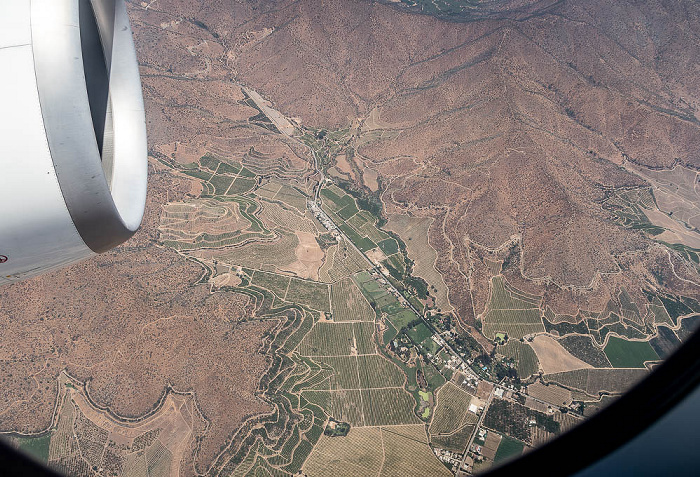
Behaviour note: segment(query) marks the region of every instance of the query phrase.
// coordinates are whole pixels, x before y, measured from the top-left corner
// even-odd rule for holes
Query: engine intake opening
[[[113,164],[113,129],[112,112],[110,96],[110,85],[109,70],[94,10],[90,0],[79,0],[79,16],[80,34],[83,66],[93,128],[102,162],[102,166],[107,182],[111,186],[111,180]]]

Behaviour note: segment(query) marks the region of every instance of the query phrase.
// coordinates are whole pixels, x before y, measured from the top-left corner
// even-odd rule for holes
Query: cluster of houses
[[[315,201],[308,201],[307,203],[309,208],[319,222],[336,238],[337,238],[340,234],[335,225],[326,214]]]
[[[434,452],[438,459],[447,464],[452,465],[454,473],[458,469],[461,462],[462,456],[461,454],[447,450],[438,448],[434,448]]]

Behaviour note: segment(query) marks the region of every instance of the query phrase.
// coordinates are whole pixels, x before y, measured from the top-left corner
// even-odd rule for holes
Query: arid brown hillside
[[[653,168],[667,168],[675,164],[699,167],[700,134],[697,109],[700,86],[697,73],[699,7],[693,2],[488,2],[475,14],[484,21],[447,22],[430,16],[407,14],[403,7],[362,1],[232,2],[196,3],[171,0],[132,9],[139,45],[149,69],[174,72],[188,64],[190,79],[209,66],[215,77],[230,77],[252,86],[272,100],[282,112],[312,127],[337,128],[359,125],[355,145],[364,166],[379,173],[387,210],[436,217],[430,238],[440,257],[437,265],[449,284],[453,303],[469,318],[469,242],[494,249],[516,236],[522,241],[522,274],[566,286],[589,287],[597,273],[615,273],[619,254],[644,252],[650,244],[641,234],[617,227],[600,204],[615,189],[644,186],[644,180],[620,167],[626,161]],[[196,51],[177,45],[161,56],[164,38],[171,38],[172,45],[200,43],[207,47]]]
[[[0,385],[0,430],[36,433],[50,425],[57,394],[58,375],[62,369],[89,383],[90,396],[96,404],[124,417],[141,417],[153,409],[169,385],[177,391],[193,391],[202,413],[209,423],[195,461],[198,469],[203,472],[218,453],[219,448],[247,416],[267,410],[267,405],[254,396],[260,376],[267,367],[266,357],[257,352],[262,342],[262,334],[274,326],[272,322],[239,322],[250,315],[247,297],[231,293],[210,294],[208,284],[193,286],[203,272],[201,265],[187,261],[173,251],[155,246],[156,229],[162,205],[168,196],[174,200],[190,190],[190,183],[163,173],[151,173],[149,201],[143,227],[137,236],[119,249],[62,271],[4,288],[0,292]],[[195,449],[188,443],[189,455]]]
[[[427,224],[427,244],[436,250],[434,266],[449,291],[449,301],[464,328],[474,333],[487,350],[494,345],[472,328],[488,306],[492,275],[501,274],[519,290],[536,295],[557,314],[575,316],[582,308],[599,314],[623,287],[635,303],[648,303],[642,289],[700,298],[698,268],[688,258],[631,227],[622,227],[605,204],[619,193],[651,185],[634,170],[669,169],[678,164],[692,171],[700,170],[700,3],[692,1],[540,0],[489,0],[461,17],[435,18],[393,3],[362,0],[157,0],[128,2],[141,68],[151,156],[192,164],[208,151],[238,163],[257,147],[264,159],[283,159],[310,191],[316,182],[307,149],[253,119],[259,115],[238,85],[247,85],[304,127],[343,131],[346,164],[361,189],[365,174],[378,180],[363,190],[382,199],[384,214],[409,214]],[[122,416],[141,416],[152,410],[168,387],[191,392],[210,426],[199,443],[190,448],[186,473],[205,472],[246,418],[272,409],[256,394],[259,379],[271,361],[258,352],[264,335],[275,323],[248,320],[253,311],[248,297],[230,292],[212,292],[208,284],[195,285],[203,267],[156,243],[163,204],[199,195],[203,185],[163,168],[152,158],[147,212],[142,231],[119,249],[61,272],[0,289],[0,431],[39,432],[49,426],[57,395],[57,377],[63,368],[87,385],[94,403]],[[674,206],[674,194],[667,186],[665,200]]]

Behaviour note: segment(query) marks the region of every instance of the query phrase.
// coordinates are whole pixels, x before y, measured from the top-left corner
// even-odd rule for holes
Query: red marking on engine
[[[8,257],[3,255],[0,255],[0,263],[4,263],[8,261]]]

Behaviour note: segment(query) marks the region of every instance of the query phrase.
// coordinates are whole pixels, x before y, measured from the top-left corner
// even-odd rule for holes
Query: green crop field
[[[526,335],[539,332],[544,332],[545,328],[541,318],[541,312],[539,308],[540,297],[523,292],[514,288],[501,276],[497,276],[492,279],[491,286],[491,294],[486,314],[483,319],[483,332],[486,337],[494,339],[497,332],[507,333],[510,339],[518,339]]]
[[[434,412],[433,419],[429,429],[430,435],[447,434],[455,432],[461,427],[473,421],[476,422],[476,416],[469,412],[468,409],[472,396],[451,382],[441,388],[437,395],[437,406]],[[470,419],[472,415],[474,419]]]
[[[659,359],[658,355],[653,349],[649,343],[644,341],[629,341],[616,337],[610,337],[607,345],[605,346],[604,351],[613,367],[620,368],[643,368],[645,361],[654,361]]]
[[[441,347],[441,346],[436,343],[432,338],[433,337],[427,337],[422,343],[421,341],[421,346],[427,350],[429,352],[434,355],[437,354]]]
[[[334,369],[334,376],[328,382],[330,385],[329,389],[333,390],[342,389],[356,389],[360,388],[360,380],[358,374],[358,370],[357,357],[353,356],[341,356],[337,357],[326,357],[319,360]],[[314,389],[319,389],[317,385]]]
[[[301,355],[306,356],[349,356],[353,342],[353,323],[336,323],[320,322],[315,324],[311,330],[304,338],[299,345],[298,350]]]
[[[374,311],[371,307],[366,299],[358,288],[350,278],[345,279],[332,285],[331,290],[331,301],[334,321],[374,321],[375,315]]]
[[[279,298],[283,300],[290,282],[290,277],[272,273],[256,270],[253,274],[251,284],[264,288],[272,292]]]
[[[401,388],[384,388],[380,389],[368,389],[362,391],[363,404],[365,424],[370,426],[383,425],[408,424],[418,423],[421,421],[413,414],[414,402],[413,397]]]
[[[410,309],[404,309],[398,313],[390,314],[388,318],[395,328],[400,329],[405,327],[411,322],[418,318]],[[394,301],[396,300],[394,297]]]
[[[398,253],[399,248],[398,244],[395,239],[391,238],[382,241],[378,243],[379,248],[388,256]]]
[[[393,364],[387,359],[379,355],[357,356],[357,364],[359,372],[360,386],[364,388],[383,387],[400,387],[404,385],[405,377],[398,367]]]
[[[431,336],[432,336],[432,331],[422,322],[421,322],[406,331],[408,335],[416,344],[419,344]]]
[[[513,457],[518,456],[522,454],[524,448],[524,444],[518,440],[511,438],[507,436],[503,435],[502,439],[495,455],[494,459],[494,463],[498,463],[509,459]]]
[[[219,195],[225,195],[230,186],[233,181],[233,177],[222,175],[215,175],[208,181],[214,188],[214,194]]]
[[[497,348],[497,352],[514,360],[516,365],[516,370],[521,378],[526,378],[533,374],[537,374],[539,367],[539,362],[535,353],[531,346],[516,340],[509,340],[506,344]]]
[[[299,303],[315,310],[327,312],[331,312],[330,304],[329,289],[329,285],[317,282],[295,278],[292,278],[285,300],[292,303]]]
[[[361,355],[364,354],[371,354],[377,352],[374,341],[375,325],[373,322],[356,322],[351,324],[353,325],[353,330],[357,346],[357,353]]]
[[[39,461],[45,463],[48,461],[49,453],[49,446],[51,438],[51,434],[47,434],[43,436],[27,438],[22,438],[18,440],[18,444],[19,449],[27,453]]]

